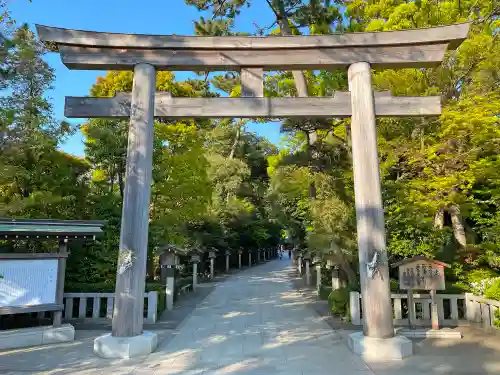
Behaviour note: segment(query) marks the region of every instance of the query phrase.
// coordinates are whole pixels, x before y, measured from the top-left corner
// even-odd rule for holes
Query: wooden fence
[[[451,326],[467,324],[466,308],[466,296],[462,294],[438,294],[437,296],[439,321],[442,326]],[[414,294],[414,308],[416,320],[411,325],[418,326],[431,326],[431,299],[429,294]],[[395,294],[391,294],[392,299],[394,324],[396,326],[410,326],[408,314],[409,308],[406,294]],[[358,292],[350,292],[350,310],[351,322],[355,325],[362,325],[362,313],[361,294]]]
[[[64,320],[69,321],[79,319],[97,320],[102,319],[112,319],[113,315],[114,305],[115,293],[64,293]],[[156,323],[157,319],[158,295],[158,291],[152,291],[144,294],[145,302],[145,311],[144,313],[145,323]]]

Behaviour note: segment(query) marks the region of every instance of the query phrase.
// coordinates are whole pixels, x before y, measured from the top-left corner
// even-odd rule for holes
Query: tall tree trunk
[[[343,259],[343,257],[339,257],[339,266],[342,271],[343,271],[347,278],[348,285],[352,287],[356,287],[358,283],[356,274],[352,268],[350,264]]]
[[[467,244],[466,237],[465,229],[461,217],[460,213],[460,209],[457,205],[453,205],[447,208],[451,218],[453,233],[455,238],[459,245],[465,248]]]
[[[440,208],[436,213],[434,219],[434,227],[438,229],[442,229],[444,226],[444,209]]]
[[[121,166],[120,167],[118,173],[118,182],[120,194],[121,199],[123,199],[124,193],[124,177],[123,179],[124,174],[123,174]]]
[[[282,36],[292,36],[293,34],[290,27],[284,4],[282,0],[274,0],[273,4],[276,8],[274,10],[277,16],[277,20],[280,27],[280,32]],[[303,71],[292,71],[298,96],[301,97],[307,97],[309,96],[306,76]],[[316,158],[314,151],[314,146],[317,140],[317,135],[315,131],[311,131],[310,133],[307,133],[307,138],[308,142],[307,147],[307,153],[310,163],[312,164]],[[312,183],[309,190],[311,199],[316,199],[316,191],[315,184]]]
[[[357,276],[355,272],[348,261],[346,260],[341,248],[333,241],[331,241],[330,246],[330,250],[334,250],[334,256],[340,268],[343,272],[347,278],[347,281],[350,286],[356,286],[358,282],[357,280]]]
[[[232,145],[228,159],[233,159],[237,149],[241,136],[241,129],[243,125],[243,123],[242,122],[238,122],[236,125],[236,133],[234,141]]]
[[[110,163],[109,172],[109,193],[112,194],[114,190],[115,175],[115,171],[112,163]]]

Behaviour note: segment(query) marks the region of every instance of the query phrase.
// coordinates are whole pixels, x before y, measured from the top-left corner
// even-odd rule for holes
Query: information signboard
[[[50,304],[56,304],[56,297],[58,266],[58,259],[2,259],[0,262],[0,308],[5,307],[13,307],[32,306]]]

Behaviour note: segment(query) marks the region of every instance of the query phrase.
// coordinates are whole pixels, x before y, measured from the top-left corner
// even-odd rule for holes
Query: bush
[[[398,293],[400,291],[399,288],[399,281],[394,279],[390,279],[390,289],[392,293]]]
[[[500,279],[497,278],[491,285],[489,285],[485,291],[484,296],[489,299],[500,301]]]
[[[494,282],[499,279],[500,275],[496,272],[489,269],[477,269],[469,272],[466,278],[467,283],[469,284],[470,288],[475,295],[481,296],[485,295],[487,289],[489,289]]]
[[[493,278],[500,276],[498,273],[490,269],[475,269],[467,273],[466,279],[469,284],[481,282],[483,280]]]
[[[319,292],[319,298],[322,300],[328,300],[329,296],[331,292],[331,286],[321,285]]]
[[[331,292],[328,297],[328,302],[332,313],[339,316],[344,317],[344,318],[349,316],[350,308],[349,303],[350,305],[350,296],[351,288],[345,287],[341,288]]]
[[[494,316],[493,325],[498,329],[500,329],[500,309],[497,309],[494,314]]]

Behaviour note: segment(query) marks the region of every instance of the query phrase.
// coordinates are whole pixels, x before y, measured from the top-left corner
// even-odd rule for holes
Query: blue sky
[[[33,28],[36,23],[44,25],[86,30],[131,33],[193,35],[193,21],[198,20],[201,14],[194,8],[186,6],[183,0],[87,0],[83,1],[75,0],[35,0],[31,3],[27,0],[11,0],[10,8],[14,19],[19,23],[27,23]],[[68,70],[61,62],[57,54],[51,53],[46,58],[50,65],[56,69],[56,79],[53,90],[49,93],[57,119],[63,119],[64,96],[84,96],[89,94],[89,89],[99,76],[106,72]],[[267,6],[264,0],[254,0],[256,4],[262,1],[262,6],[249,8],[244,10],[245,18],[239,19],[236,25],[236,30],[253,32],[255,28],[254,23],[263,26],[272,23],[273,15]],[[278,144],[280,140],[279,123],[271,124],[250,124],[248,129],[268,138],[271,142]],[[83,142],[82,135],[78,133],[67,141],[61,148],[65,151],[79,156],[83,155]],[[178,80],[185,79],[190,73],[180,72],[175,74]],[[71,121],[71,123],[82,123],[84,119]]]

